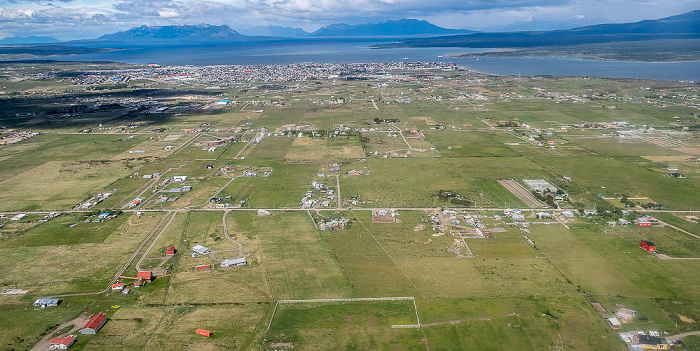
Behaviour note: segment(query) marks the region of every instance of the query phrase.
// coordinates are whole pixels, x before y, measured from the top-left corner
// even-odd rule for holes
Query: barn
[[[94,316],[89,319],[89,320],[80,331],[81,334],[93,335],[97,333],[106,323],[107,319],[105,314],[101,313]]]
[[[653,242],[645,240],[644,240],[640,242],[640,247],[646,251],[650,252],[654,252],[655,250],[655,245]]]

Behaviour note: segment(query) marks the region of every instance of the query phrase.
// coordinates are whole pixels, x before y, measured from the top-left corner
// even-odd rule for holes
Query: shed
[[[640,247],[646,251],[650,252],[654,252],[655,250],[655,245],[653,242],[645,240],[642,240],[640,244]]]
[[[196,271],[207,270],[211,268],[211,265],[207,264],[202,264],[204,265],[199,265],[195,266],[195,269]]]
[[[78,339],[74,336],[70,335],[71,336],[53,338],[50,340],[49,349],[66,349],[73,345],[77,340]]]
[[[196,334],[201,335],[206,337],[210,337],[214,334],[210,331],[198,328],[195,331]]]
[[[94,335],[106,324],[107,320],[106,315],[101,313],[90,318],[89,320],[83,327],[80,331],[81,334],[88,335]]]
[[[170,256],[175,255],[176,251],[176,249],[175,247],[171,245],[166,248],[166,256]]]
[[[610,324],[613,329],[619,329],[621,325],[621,324],[617,318],[613,317],[607,319],[609,324]]]

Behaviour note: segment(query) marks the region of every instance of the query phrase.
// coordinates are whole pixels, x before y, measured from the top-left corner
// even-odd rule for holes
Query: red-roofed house
[[[151,271],[139,271],[137,277],[138,279],[142,279],[149,282],[154,279]]]
[[[121,283],[112,284],[111,288],[113,291],[118,290],[123,290],[127,284],[119,282]]]
[[[80,331],[81,334],[88,334],[93,335],[97,333],[104,325],[107,321],[106,315],[102,313],[94,316],[89,319],[89,320]]]
[[[168,256],[175,255],[176,251],[176,248],[173,246],[168,246],[166,249],[166,255]]]
[[[66,349],[73,345],[77,340],[76,336],[70,336],[62,337],[58,337],[51,339],[49,349]]]

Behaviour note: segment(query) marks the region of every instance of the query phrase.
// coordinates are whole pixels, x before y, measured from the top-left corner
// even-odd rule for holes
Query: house
[[[524,214],[520,213],[513,213],[511,217],[513,221],[518,222],[523,222],[525,221],[525,217]]]
[[[211,250],[203,246],[199,245],[196,245],[191,249],[195,252],[202,255],[208,255],[211,251]]]
[[[655,250],[655,245],[654,243],[650,241],[642,240],[640,244],[640,247],[646,251],[650,252],[654,252]]]
[[[667,343],[665,338],[661,338],[661,337],[642,334],[638,335],[639,340],[638,344],[641,345],[642,349],[647,350],[666,350],[669,348],[669,344]]]
[[[121,283],[116,283],[111,285],[111,289],[114,291],[123,291],[127,284],[119,282]]]
[[[32,304],[35,306],[43,308],[48,307],[53,307],[58,306],[58,304],[62,301],[58,298],[39,298]]]
[[[153,280],[154,279],[152,271],[139,271],[137,275],[137,279],[139,280],[143,280],[149,282]]]
[[[81,334],[86,335],[94,335],[106,324],[107,320],[106,316],[103,312],[90,318],[89,320],[83,327],[80,331]]]
[[[173,181],[178,182],[182,182],[188,179],[188,176],[173,176]]]
[[[175,255],[176,251],[176,249],[175,247],[171,245],[166,248],[166,256],[170,256]]]
[[[210,337],[214,334],[210,331],[198,328],[195,331],[196,334],[201,335],[206,337]]]
[[[247,262],[245,258],[239,258],[235,259],[227,259],[222,261],[221,264],[222,267],[230,267],[241,266],[247,264]]]
[[[618,329],[621,327],[621,323],[620,322],[617,318],[613,317],[611,317],[607,319],[608,322],[613,329]]]
[[[71,336],[53,338],[50,340],[49,349],[66,349],[73,345],[77,340],[78,339],[74,336],[70,335]]]

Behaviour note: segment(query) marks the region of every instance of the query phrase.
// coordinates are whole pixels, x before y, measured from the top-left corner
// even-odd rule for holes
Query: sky
[[[601,23],[620,23],[665,17],[699,9],[698,0],[437,0],[223,0],[0,0],[0,37],[39,35],[64,40],[96,38],[101,35],[142,25],[225,24],[236,30],[254,26],[276,25],[297,27],[312,31],[331,23],[374,23],[405,18],[422,19],[443,27],[489,31],[539,30],[562,29]]]

